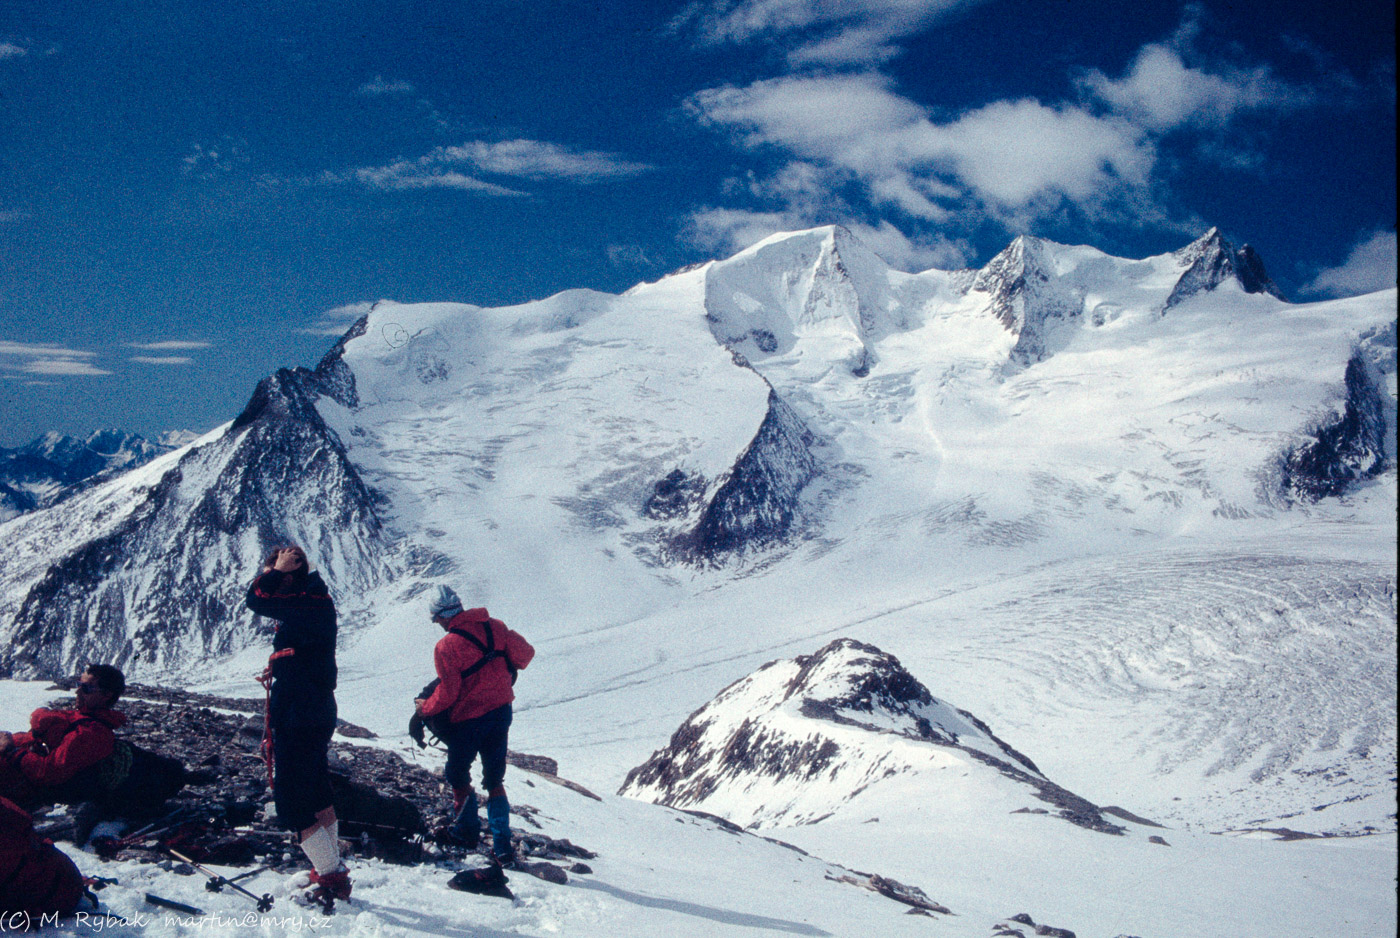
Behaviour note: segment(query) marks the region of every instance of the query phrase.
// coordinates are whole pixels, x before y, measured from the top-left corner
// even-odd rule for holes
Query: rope
[[[267,776],[269,789],[273,786],[274,759],[273,754],[273,735],[270,718],[270,695],[273,682],[273,663],[278,660],[295,654],[295,648],[286,648],[273,652],[269,657],[267,667],[255,678],[265,689],[265,714],[264,732],[261,744],[261,753],[267,768]]]

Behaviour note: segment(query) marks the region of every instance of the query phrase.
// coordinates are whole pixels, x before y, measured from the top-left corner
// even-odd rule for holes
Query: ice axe
[[[251,899],[255,902],[258,911],[264,913],[272,908],[274,900],[271,894],[265,894],[261,897],[257,896],[239,884],[207,868],[172,848],[166,847],[166,851],[174,858],[188,864],[209,878],[205,888],[212,892],[221,892],[224,886],[228,886]]]

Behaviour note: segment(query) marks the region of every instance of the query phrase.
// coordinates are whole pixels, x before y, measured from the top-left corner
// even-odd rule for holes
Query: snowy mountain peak
[[[1164,309],[1169,309],[1197,294],[1214,289],[1221,284],[1233,279],[1247,293],[1267,293],[1284,300],[1282,292],[1267,274],[1262,260],[1254,249],[1247,244],[1238,249],[1216,228],[1212,227],[1198,239],[1173,254],[1173,258],[1184,270],[1167,300]]]
[[[630,772],[618,793],[675,807],[702,810],[750,827],[815,823],[841,813],[862,799],[878,798],[882,787],[897,777],[935,800],[942,794],[966,807],[1029,795],[1057,806],[1061,817],[1094,830],[1117,833],[1120,829],[1104,820],[1095,806],[1044,779],[1031,761],[1001,741],[974,716],[937,699],[893,657],[870,645],[840,638],[812,655],[768,664],[729,687],[685,721],[665,747]],[[941,788],[957,777],[957,795]],[[953,765],[962,771],[949,775],[942,772]]]
[[[1084,294],[1059,275],[1055,264],[1052,243],[1022,234],[978,272],[971,287],[971,292],[988,294],[988,310],[1017,340],[1010,353],[1012,362],[1025,365],[1042,360],[1047,354],[1046,341],[1053,321],[1075,318],[1084,310]]]
[[[716,339],[751,362],[798,353],[827,361],[844,361],[853,374],[864,376],[872,364],[871,343],[890,330],[890,268],[845,227],[831,226],[769,237],[729,259],[707,267],[705,306]]]

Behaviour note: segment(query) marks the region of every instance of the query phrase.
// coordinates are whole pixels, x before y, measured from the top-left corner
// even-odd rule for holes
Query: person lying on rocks
[[[443,739],[448,751],[445,775],[454,795],[454,820],[437,834],[440,841],[473,849],[477,845],[480,833],[477,797],[470,780],[470,768],[478,752],[481,757],[483,781],[488,797],[486,805],[494,860],[507,868],[515,862],[509,822],[510,807],[503,785],[516,672],[529,665],[535,650],[523,637],[489,615],[485,608],[464,609],[456,593],[441,585],[430,599],[428,610],[433,621],[447,633],[435,646],[434,663],[439,682],[430,695],[414,700],[419,715],[426,719],[440,714],[446,717]]]
[[[86,886],[82,875],[69,857],[35,834],[32,817],[11,800],[0,797],[0,918],[10,929],[22,924],[36,925],[39,917],[49,914],[66,915],[74,911],[85,893]]]
[[[115,730],[126,723],[126,716],[113,708],[125,689],[125,678],[118,668],[103,664],[91,664],[82,674],[76,690],[77,708],[69,710],[39,708],[30,715],[30,732],[0,733],[0,795],[29,810],[39,805],[85,800],[86,792],[70,790],[74,781],[113,756],[116,746]]]

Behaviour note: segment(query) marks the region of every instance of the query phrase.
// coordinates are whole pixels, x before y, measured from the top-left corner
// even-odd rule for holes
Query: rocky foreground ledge
[[[120,818],[102,817],[87,806],[59,807],[40,820],[40,829],[51,836],[87,843],[96,823],[112,819],[126,822],[122,828],[97,827],[93,847],[110,857],[168,863],[170,847],[200,863],[260,865],[279,870],[297,869],[305,863],[291,836],[277,825],[261,745],[264,729],[263,700],[215,697],[176,689],[132,684],[117,707],[129,718],[119,735],[139,747],[180,760],[195,779],[158,811]],[[452,804],[440,773],[405,760],[398,752],[375,745],[375,733],[341,720],[330,748],[331,775],[342,838],[356,857],[376,857],[392,863],[419,863],[442,856],[445,850],[431,841],[430,832]],[[524,803],[511,806],[518,820],[513,835],[518,856],[542,860],[575,861],[594,858],[594,852],[548,835],[536,810]],[[510,765],[597,799],[583,787],[558,776],[557,762],[546,757],[510,752]],[[72,679],[55,683],[54,691],[72,690]],[[587,872],[587,867],[573,861],[574,872]],[[60,697],[52,706],[73,706]]]

